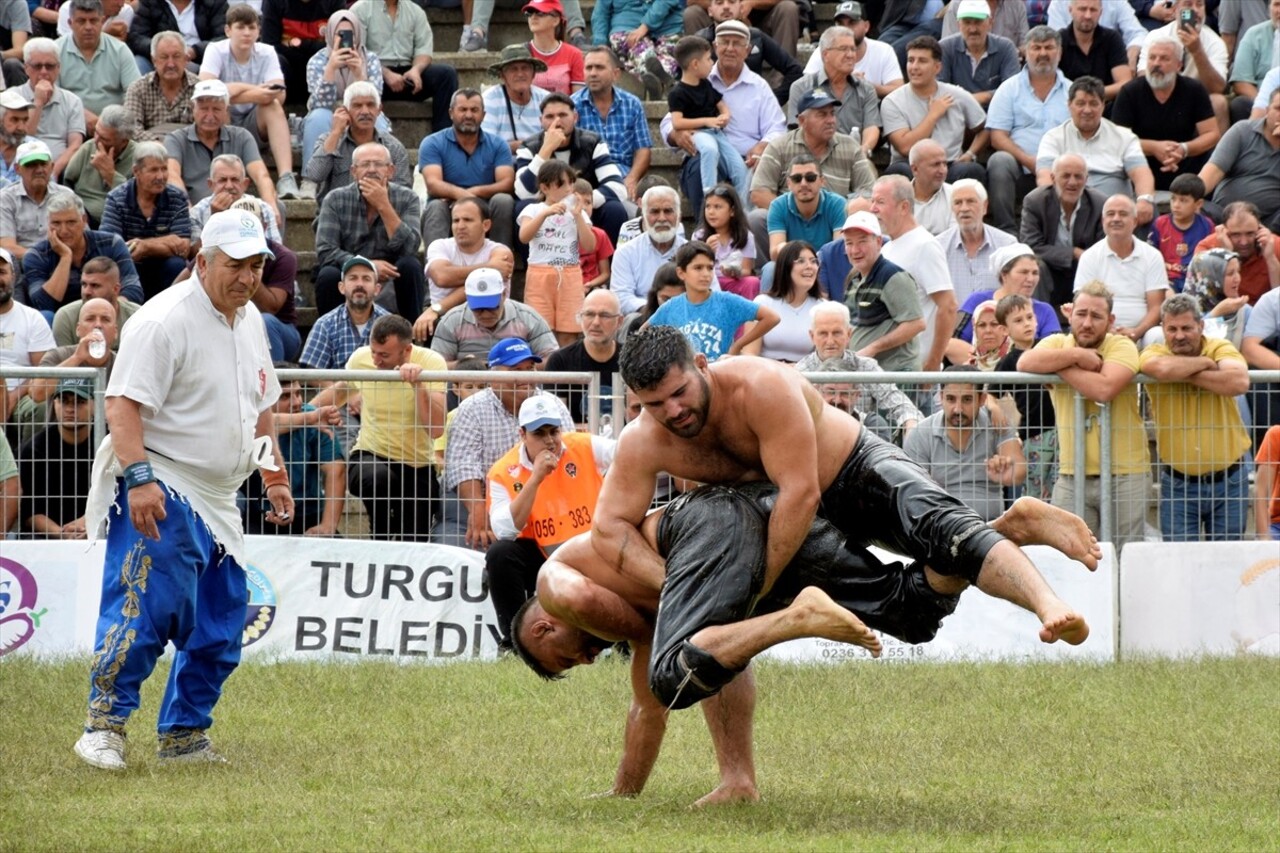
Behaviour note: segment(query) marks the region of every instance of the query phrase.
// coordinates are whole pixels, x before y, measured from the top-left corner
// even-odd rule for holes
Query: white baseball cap
[[[879,221],[876,216],[868,211],[858,211],[848,216],[841,231],[858,230],[868,233],[878,238],[882,238],[882,231]]]
[[[229,92],[225,84],[220,80],[216,79],[200,80],[195,86],[191,100],[194,101],[201,98],[212,97],[220,98],[225,101],[229,101]]]
[[[271,260],[275,257],[267,245],[260,219],[248,211],[228,209],[210,216],[201,232],[203,247],[216,247],[229,256],[238,260],[255,255],[267,255]]]
[[[467,303],[472,309],[488,309],[497,308],[501,302],[504,288],[501,274],[495,269],[486,267],[473,270],[468,274],[464,284],[464,290]]]
[[[25,109],[33,106],[34,102],[23,94],[19,88],[10,88],[5,90],[0,95],[0,108],[9,109]]]
[[[14,158],[17,165],[26,165],[37,160],[46,160],[52,162],[53,158],[51,151],[47,144],[41,140],[31,140],[18,146]]]
[[[967,18],[982,19],[990,18],[990,8],[985,0],[960,0],[957,6],[956,15],[957,19]]]
[[[551,425],[560,426],[562,422],[557,407],[553,405],[550,396],[546,394],[537,394],[525,400],[520,407],[518,418],[519,426],[529,431],[535,431],[543,426]]]
[[[3,260],[11,266],[14,266],[14,261],[12,256],[9,251],[3,248],[0,248],[0,260]]]

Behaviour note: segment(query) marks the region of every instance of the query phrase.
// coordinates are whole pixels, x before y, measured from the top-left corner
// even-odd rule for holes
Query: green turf
[[[516,662],[446,666],[249,664],[231,678],[212,735],[231,766],[164,768],[155,761],[152,731],[166,668],[151,678],[130,730],[129,771],[119,776],[83,766],[70,751],[83,717],[88,661],[50,665],[10,658],[0,664],[0,850],[852,850],[1279,850],[1280,838],[1280,661],[1259,659],[1110,665],[865,665],[837,668],[760,664],[755,748],[763,802],[691,812],[687,805],[715,785],[714,762],[702,718],[695,710],[674,714],[663,756],[639,800],[590,799],[613,780],[627,695],[624,666],[607,660],[554,685],[539,682]]]

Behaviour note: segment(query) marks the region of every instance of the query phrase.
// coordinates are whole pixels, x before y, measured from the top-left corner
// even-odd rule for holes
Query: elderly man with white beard
[[[613,258],[611,289],[618,298],[621,311],[626,315],[643,308],[655,274],[661,265],[673,259],[676,249],[686,241],[680,226],[681,204],[679,196],[674,189],[664,186],[655,186],[646,191],[642,199],[643,234],[628,241],[618,249]]]

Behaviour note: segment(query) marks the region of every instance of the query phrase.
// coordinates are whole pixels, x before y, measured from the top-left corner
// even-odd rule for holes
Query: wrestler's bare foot
[[[839,605],[818,587],[805,587],[786,610],[796,621],[792,623],[806,635],[847,643],[868,649],[874,657],[879,657],[882,650],[879,638],[856,615]]]
[[[1043,626],[1039,633],[1042,642],[1051,643],[1060,640],[1072,645],[1080,645],[1089,636],[1089,628],[1083,616],[1071,610],[1064,603],[1060,603],[1042,617]]]
[[[1053,547],[1072,559],[1081,562],[1091,571],[1097,570],[1102,554],[1099,543],[1082,519],[1070,512],[1029,496],[1024,496],[1015,501],[1012,507],[991,523],[991,527],[1019,546],[1042,545]]]
[[[760,797],[756,787],[749,783],[721,783],[718,787],[692,804],[695,809],[710,805],[745,802],[753,803],[759,801]]]

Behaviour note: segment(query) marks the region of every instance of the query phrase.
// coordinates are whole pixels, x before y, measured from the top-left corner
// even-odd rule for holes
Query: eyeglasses
[[[822,177],[817,173],[804,173],[802,174],[792,174],[788,176],[789,180],[792,184],[809,183],[815,183]]]
[[[852,54],[857,52],[857,47],[850,45],[845,46],[834,46],[825,49],[829,51],[839,53],[847,53]]]
[[[27,63],[27,67],[35,71],[55,71],[60,67],[58,62],[54,62],[52,63]]]
[[[621,314],[608,312],[582,311],[576,315],[579,321],[590,322],[597,320],[608,321],[621,317]]]
[[[556,12],[542,11],[534,9],[529,9],[524,12],[525,18],[531,18],[537,16],[559,17]]]

